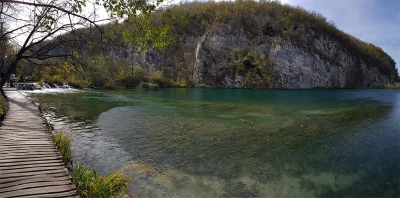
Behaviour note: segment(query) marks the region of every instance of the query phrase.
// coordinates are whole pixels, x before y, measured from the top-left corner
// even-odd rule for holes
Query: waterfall
[[[202,45],[206,37],[206,32],[202,37],[201,39],[197,44],[195,55],[195,60],[194,76],[194,80],[197,84],[198,83],[201,81],[202,76],[203,64],[201,60],[200,61],[200,56]]]

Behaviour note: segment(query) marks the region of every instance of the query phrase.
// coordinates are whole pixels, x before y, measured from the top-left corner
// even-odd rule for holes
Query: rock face
[[[127,49],[119,48],[110,52],[111,56],[127,58],[140,64],[145,68],[149,68],[151,64],[163,71],[165,75],[188,79],[196,86],[208,85],[216,87],[231,88],[299,89],[364,87],[381,86],[395,81],[398,75],[393,61],[382,62],[376,61],[369,51],[363,54],[353,49],[349,49],[347,39],[351,38],[357,42],[362,42],[349,36],[341,40],[336,40],[345,36],[340,37],[330,34],[299,22],[291,22],[295,24],[282,29],[281,24],[274,26],[273,19],[265,14],[259,14],[265,18],[243,17],[235,22],[231,20],[210,23],[200,31],[196,31],[189,28],[179,27],[184,30],[178,33],[179,40],[162,52],[152,50],[141,57]],[[382,60],[393,60],[382,51],[383,56]],[[334,30],[336,34],[340,30]],[[361,46],[369,46],[369,43]]]
[[[376,68],[370,65],[366,65],[363,61],[351,55],[339,46],[337,42],[328,38],[316,38],[313,47],[320,53],[314,53],[298,47],[292,42],[286,41],[278,36],[270,39],[269,43],[261,43],[254,46],[253,41],[248,38],[244,35],[237,35],[220,33],[204,35],[197,44],[196,51],[196,58],[193,77],[194,84],[206,84],[219,87],[236,88],[271,88],[294,89],[327,88],[362,87],[379,86],[393,82],[396,74],[390,75],[383,74]],[[220,68],[225,68],[219,64],[225,64],[225,67],[230,67],[229,62],[230,52],[236,48],[250,48],[258,54],[266,55],[270,66],[269,71],[272,77],[266,80],[262,75],[252,75],[251,72],[239,72],[231,71],[219,72]],[[322,59],[321,53],[329,59]]]
[[[333,40],[319,38],[315,40],[314,48],[333,60],[323,60],[318,54],[308,52],[300,48],[294,46],[293,43],[283,41],[279,39],[274,40],[275,45],[267,52],[274,64],[274,71],[276,75],[274,88],[302,89],[317,88],[332,88],[337,87],[341,88],[357,86],[364,87],[384,85],[394,81],[394,76],[388,76],[380,73],[377,68],[366,65],[363,61],[349,55],[345,50],[340,48]]]
[[[174,50],[169,48],[163,58],[161,53],[153,50],[141,57],[136,54],[113,51],[112,56],[118,56],[122,54],[148,68],[152,65],[159,69],[165,70],[165,65],[170,72],[174,72],[173,66],[184,62],[189,65],[188,75],[189,79],[195,86],[204,85],[227,88],[255,88],[278,89],[297,89],[330,88],[364,87],[379,86],[394,82],[397,75],[396,73],[386,74],[373,65],[366,64],[364,60],[355,56],[336,41],[326,36],[317,36],[307,48],[301,47],[295,41],[287,40],[279,36],[269,37],[262,35],[257,38],[249,38],[243,30],[235,30],[227,25],[220,25],[219,27],[198,37],[183,35],[183,41],[175,45]],[[183,56],[184,52],[190,56]]]

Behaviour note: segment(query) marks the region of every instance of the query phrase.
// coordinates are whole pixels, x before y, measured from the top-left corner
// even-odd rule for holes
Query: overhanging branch
[[[77,14],[73,12],[57,6],[49,4],[44,4],[40,3],[20,1],[10,0],[0,0],[0,2],[18,4],[31,6],[38,7],[52,8],[60,11],[71,15],[82,19],[91,23],[98,29],[101,31],[102,31],[100,27],[96,24],[96,21],[90,19],[84,16]]]

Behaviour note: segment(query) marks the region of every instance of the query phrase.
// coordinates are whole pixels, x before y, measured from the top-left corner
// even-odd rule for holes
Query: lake
[[[45,116],[54,125],[56,130],[65,130],[72,140],[75,160],[101,173],[123,169],[133,180],[129,185],[129,192],[135,197],[293,197],[349,196],[368,197],[375,196],[400,197],[400,90],[272,90],[218,89],[162,89],[158,91],[127,90],[123,91],[80,91],[73,93],[28,93],[29,97],[42,106]]]

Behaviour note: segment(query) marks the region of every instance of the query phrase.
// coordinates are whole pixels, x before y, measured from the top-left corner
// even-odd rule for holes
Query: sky
[[[373,44],[380,47],[396,61],[396,66],[400,69],[400,0],[281,0],[281,2],[303,7],[308,10],[316,11],[326,17],[328,21],[333,21],[337,28],[362,40]]]

